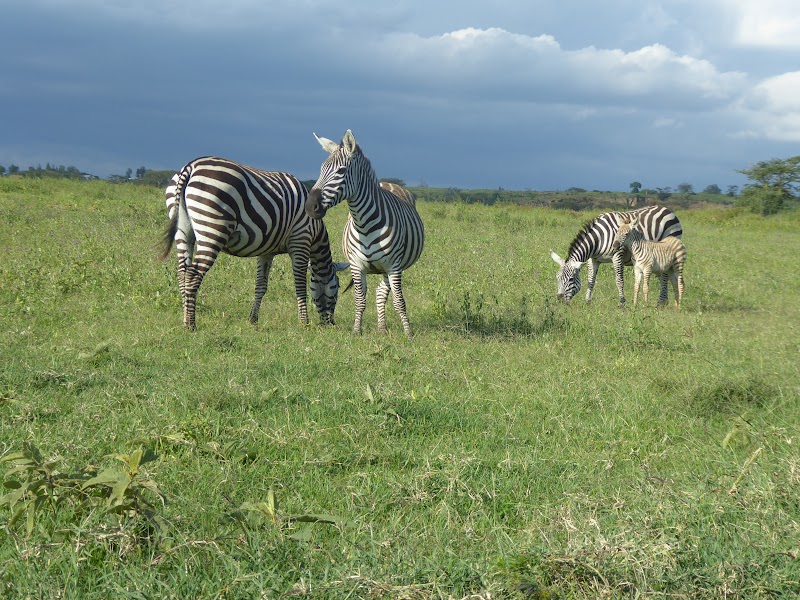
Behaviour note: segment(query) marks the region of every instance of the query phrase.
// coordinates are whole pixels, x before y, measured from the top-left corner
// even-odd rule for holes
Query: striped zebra
[[[348,203],[350,212],[343,234],[343,249],[351,268],[355,290],[355,316],[353,332],[360,335],[367,294],[366,274],[379,274],[383,277],[376,290],[378,328],[381,333],[386,333],[385,303],[391,290],[395,309],[401,319],[405,333],[410,339],[412,335],[402,288],[402,272],[416,262],[423,250],[424,238],[424,226],[416,209],[414,196],[402,186],[379,182],[371,164],[358,145],[352,133],[349,129],[344,135],[341,145],[314,134],[319,143],[330,155],[321,166],[319,178],[310,191],[306,206],[307,213],[314,219],[322,219],[329,209],[344,200]]]
[[[267,289],[269,273],[275,254],[289,253],[291,259],[300,322],[308,323],[306,272],[311,265],[311,294],[322,322],[332,324],[339,288],[338,271],[347,268],[347,263],[333,263],[327,230],[322,222],[310,219],[304,210],[307,193],[305,186],[291,174],[257,170],[223,158],[203,157],[189,162],[173,179],[165,191],[166,204],[171,217],[170,225],[164,236],[163,258],[167,258],[174,240],[178,255],[178,282],[183,302],[183,320],[186,328],[195,329],[196,295],[204,277],[221,251],[237,257],[258,257],[254,299],[249,318],[251,323],[257,323],[261,303]]]
[[[683,273],[687,252],[684,242],[675,237],[668,237],[659,241],[646,241],[639,226],[640,220],[639,215],[625,220],[620,224],[613,243],[614,249],[625,248],[629,250],[633,259],[635,278],[633,304],[636,308],[640,284],[644,281],[644,301],[648,301],[650,275],[655,273],[660,275],[660,288],[659,305],[665,304],[668,296],[668,281],[672,282],[675,299],[675,305],[679,310],[684,292],[684,280]]]
[[[567,303],[581,290],[580,268],[587,262],[588,283],[585,301],[591,301],[597,273],[600,263],[612,262],[615,274],[620,306],[625,306],[623,269],[632,264],[630,252],[621,247],[617,252],[613,248],[614,237],[619,226],[623,219],[639,216],[642,232],[646,240],[659,240],[669,237],[681,237],[683,232],[681,224],[677,216],[668,208],[660,206],[651,206],[627,212],[610,212],[602,214],[585,224],[570,245],[565,260],[551,250],[551,257],[559,266],[556,278],[558,289],[558,298]]]

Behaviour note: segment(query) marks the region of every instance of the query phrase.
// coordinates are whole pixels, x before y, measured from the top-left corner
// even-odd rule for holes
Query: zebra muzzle
[[[322,206],[321,197],[321,191],[318,189],[312,189],[310,192],[305,204],[305,211],[311,218],[319,220],[323,218],[327,210]]]

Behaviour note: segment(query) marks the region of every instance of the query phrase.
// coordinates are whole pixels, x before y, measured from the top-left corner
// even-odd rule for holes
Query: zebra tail
[[[173,245],[175,236],[178,228],[178,221],[179,211],[175,211],[171,220],[164,232],[161,244],[161,252],[158,258],[162,261],[166,260],[169,256]]]
[[[341,293],[346,293],[347,291],[351,289],[351,288],[354,284],[354,278],[351,277],[350,282],[349,282]]]
[[[184,195],[185,187],[191,175],[193,169],[191,163],[184,166],[180,173],[176,184],[175,195],[178,202],[177,210],[174,213],[172,218],[163,235],[161,246],[162,250],[160,256],[160,260],[164,260],[168,258],[171,251],[178,228],[181,211],[185,211],[185,197]],[[189,225],[191,228],[191,221]]]

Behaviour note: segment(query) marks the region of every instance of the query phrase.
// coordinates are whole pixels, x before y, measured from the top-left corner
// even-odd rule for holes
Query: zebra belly
[[[282,236],[277,239],[274,238],[275,231],[269,232],[265,235],[261,232],[255,232],[244,229],[240,225],[232,234],[224,249],[225,252],[233,256],[242,257],[249,257],[267,255],[274,255],[288,252],[288,248],[286,236]]]

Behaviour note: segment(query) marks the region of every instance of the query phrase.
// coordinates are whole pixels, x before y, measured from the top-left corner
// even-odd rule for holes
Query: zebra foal
[[[379,182],[371,163],[363,153],[351,131],[347,130],[341,144],[314,135],[318,142],[330,155],[321,166],[319,178],[310,191],[305,210],[312,219],[322,219],[329,209],[346,199],[349,209],[349,214],[343,236],[343,249],[351,268],[355,297],[355,315],[353,333],[361,334],[367,292],[366,274],[379,274],[383,277],[376,290],[378,328],[381,333],[386,333],[385,303],[391,291],[394,307],[402,322],[405,334],[410,338],[412,334],[402,288],[402,272],[416,262],[421,254],[424,243],[424,226],[416,209],[414,196],[402,186]]]
[[[347,263],[333,263],[327,230],[322,222],[311,220],[303,210],[308,192],[301,182],[288,173],[257,170],[220,157],[202,157],[188,163],[172,180],[165,191],[165,200],[170,218],[170,225],[164,236],[162,259],[167,257],[174,242],[178,252],[178,282],[183,304],[183,320],[186,327],[193,330],[196,326],[196,296],[203,279],[221,251],[239,257],[258,257],[254,299],[249,318],[252,323],[257,323],[261,303],[267,289],[270,269],[275,255],[285,253],[290,254],[300,322],[308,323],[306,272],[311,268],[311,294],[322,322],[333,324],[339,286],[337,271],[347,268]]]
[[[622,221],[638,215],[641,223],[641,229],[646,240],[660,240],[669,237],[682,237],[682,227],[678,217],[668,208],[660,206],[651,206],[628,212],[610,212],[602,214],[585,224],[570,244],[565,260],[551,250],[551,258],[560,266],[556,276],[559,299],[567,304],[581,290],[580,271],[583,265],[587,264],[588,278],[586,301],[591,302],[597,272],[601,263],[611,262],[615,273],[620,306],[624,306],[626,301],[624,294],[624,267],[632,264],[631,253],[623,248],[613,249],[613,243],[616,232]]]
[[[680,239],[671,237],[658,241],[647,241],[640,229],[640,217],[636,216],[622,222],[615,236],[613,247],[629,249],[633,260],[635,278],[633,303],[636,308],[640,284],[644,280],[644,299],[647,304],[649,292],[649,280],[652,273],[660,274],[660,288],[659,305],[665,304],[668,296],[668,280],[672,282],[675,299],[675,305],[679,310],[684,292],[684,282],[683,271],[687,255],[686,247]]]

